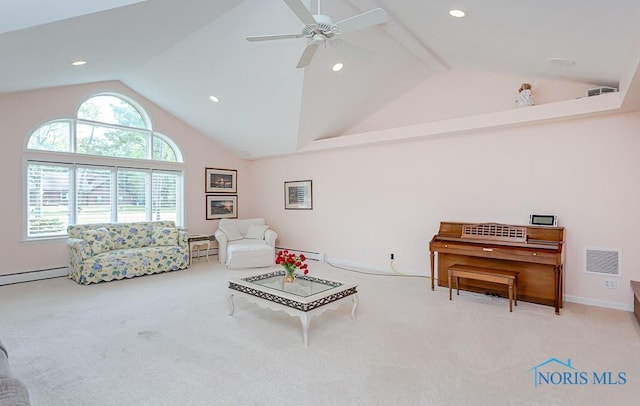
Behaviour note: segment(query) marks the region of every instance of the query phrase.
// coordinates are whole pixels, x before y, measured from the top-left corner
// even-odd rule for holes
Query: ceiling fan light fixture
[[[220,101],[219,98],[213,95],[210,95],[209,98],[212,102],[217,103]]]
[[[343,63],[337,62],[339,63],[334,64],[332,68],[332,69],[334,72],[338,72],[342,70],[344,66]]]
[[[452,9],[448,11],[450,15],[457,18],[461,18],[466,16],[466,12],[462,10],[456,9]]]

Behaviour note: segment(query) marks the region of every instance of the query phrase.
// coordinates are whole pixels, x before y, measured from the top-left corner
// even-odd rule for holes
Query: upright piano
[[[526,301],[555,307],[555,311],[559,316],[563,301],[564,231],[564,227],[525,226],[490,223],[441,222],[439,230],[430,242],[431,288],[435,289],[434,283],[435,259],[437,252],[437,278],[439,286],[448,287],[448,268],[456,264],[506,270],[518,271],[518,300]],[[504,296],[501,286],[486,282],[471,280],[460,280],[460,289],[476,292],[495,294]]]

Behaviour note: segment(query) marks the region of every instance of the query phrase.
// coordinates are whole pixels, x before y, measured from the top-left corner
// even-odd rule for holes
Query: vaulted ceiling
[[[0,93],[117,79],[238,155],[249,159],[295,152],[314,140],[342,136],[363,120],[430,77],[453,69],[526,75],[531,77],[618,86],[622,74],[635,60],[639,42],[640,2],[636,0],[583,0],[541,0],[526,2],[507,0],[461,1],[423,0],[323,0],[319,10],[336,22],[380,6],[390,15],[387,23],[360,31],[342,34],[340,44],[320,48],[308,68],[295,68],[308,40],[304,38],[257,42],[246,42],[247,35],[299,33],[304,25],[283,0],[57,0],[11,0],[0,15]],[[447,14],[451,7],[464,10],[469,14],[460,20]],[[569,67],[551,63],[551,58],[565,58],[576,63]],[[318,1],[302,1],[316,15]],[[330,67],[339,60],[345,67],[341,72],[333,72]],[[76,68],[69,64],[80,58],[88,63]],[[219,103],[211,103],[209,95],[219,97]]]

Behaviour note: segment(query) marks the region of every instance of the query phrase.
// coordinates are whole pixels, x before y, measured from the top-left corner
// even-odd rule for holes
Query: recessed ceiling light
[[[211,101],[216,103],[220,101],[219,98],[213,95],[209,96],[209,98]]]
[[[335,72],[337,72],[343,69],[344,65],[341,63],[335,63],[337,64],[333,65],[332,70]]]
[[[86,64],[87,62],[83,60],[79,60],[72,62],[71,65],[76,66],[81,66]]]
[[[454,9],[453,9],[449,11],[449,14],[454,17],[461,18],[466,16],[466,12],[462,10]]]
[[[569,67],[573,67],[576,63],[575,61],[570,59],[564,58],[551,58],[550,60],[549,58],[549,63],[556,66]]]

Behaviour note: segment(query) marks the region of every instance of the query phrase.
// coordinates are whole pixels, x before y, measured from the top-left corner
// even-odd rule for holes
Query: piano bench
[[[457,295],[459,295],[459,278],[463,278],[502,284],[508,285],[509,291],[509,311],[512,312],[512,302],[517,306],[517,277],[519,272],[506,270],[501,270],[456,264],[448,268],[448,276],[449,296],[452,301],[452,279],[455,278],[456,284]]]

